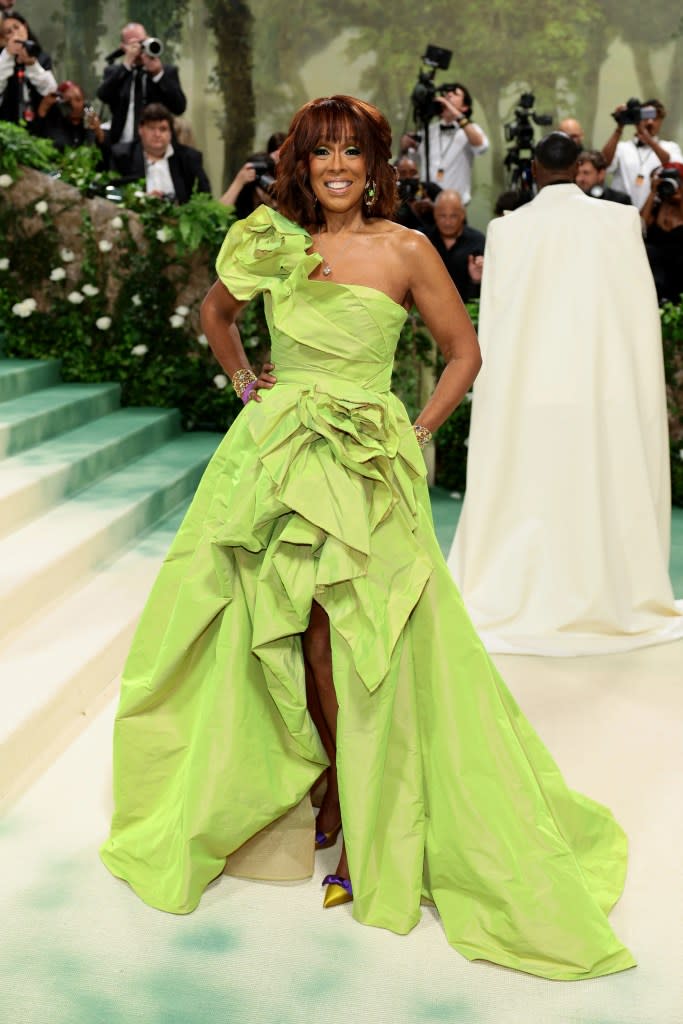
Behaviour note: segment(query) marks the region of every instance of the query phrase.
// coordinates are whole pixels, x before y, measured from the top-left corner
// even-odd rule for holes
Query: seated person
[[[647,253],[660,303],[668,301],[678,304],[682,301],[683,289],[683,164],[675,162],[666,164],[652,172],[650,193],[641,212],[641,217],[646,230],[645,240]]]
[[[253,153],[236,174],[232,182],[219,201],[225,205],[234,206],[237,218],[244,219],[260,205],[275,206],[275,202],[271,192],[276,172],[275,161],[271,155],[265,152]]]
[[[46,97],[56,92],[57,84],[51,69],[52,65],[51,58],[45,53],[24,17],[16,13],[3,15],[0,25],[0,120],[31,125],[37,116]]]
[[[395,163],[400,204],[394,217],[396,221],[404,226],[424,232],[434,227],[433,201],[442,189],[435,183],[420,182],[418,166],[416,162],[408,156],[402,156]]]
[[[434,213],[435,227],[425,233],[436,248],[460,294],[464,302],[479,297],[481,280],[483,272],[485,236],[479,231],[466,225],[465,208],[459,193],[453,190],[442,190],[434,201]]]
[[[607,163],[601,151],[595,150],[584,150],[579,155],[576,183],[584,193],[595,198],[616,202],[626,205],[633,205],[630,196],[626,193],[605,185],[605,179],[607,171]]]
[[[105,134],[96,111],[92,107],[86,108],[84,93],[80,86],[68,80],[60,83],[55,94],[46,98],[43,108],[48,107],[43,116],[37,115],[32,129],[36,135],[51,139],[58,150],[85,145],[96,145],[100,147],[104,144]]]
[[[111,147],[111,165],[125,180],[132,181],[145,178],[147,193],[183,204],[189,200],[193,191],[210,192],[211,188],[203,166],[201,152],[191,147],[182,145],[173,137],[173,117],[163,105],[155,103],[147,106],[142,112],[138,126],[139,140],[127,143],[117,143]]]

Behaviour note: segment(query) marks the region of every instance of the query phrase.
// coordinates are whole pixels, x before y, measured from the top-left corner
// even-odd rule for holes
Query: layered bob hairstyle
[[[366,216],[390,218],[394,215],[398,200],[395,171],[391,164],[391,129],[386,119],[375,106],[344,94],[309,101],[294,115],[287,137],[281,147],[277,168],[276,194],[278,212],[307,229],[323,223],[323,215],[310,184],[309,159],[315,148],[322,142],[335,143],[350,140],[359,147],[366,161],[368,178],[374,180],[376,197],[371,209],[363,208]]]

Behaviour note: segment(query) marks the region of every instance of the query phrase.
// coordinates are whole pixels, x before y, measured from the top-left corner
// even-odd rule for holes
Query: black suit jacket
[[[211,189],[209,181],[202,164],[202,155],[200,151],[188,146],[181,145],[173,141],[174,154],[169,158],[169,168],[176,194],[176,201],[180,204],[188,202],[196,182],[197,191],[209,193]],[[146,178],[144,155],[141,142],[138,140],[131,143],[116,143],[111,150],[111,167],[125,178],[132,181]]]
[[[126,121],[132,85],[134,79],[133,72],[122,63],[109,66],[105,69],[103,81],[97,91],[98,98],[109,105],[111,112],[111,128],[109,134],[109,141],[111,145],[118,143]],[[186,110],[186,98],[180,85],[178,71],[175,66],[164,65],[164,72],[159,82],[154,82],[144,69],[137,69],[141,82],[141,98],[139,107],[136,111],[136,126],[135,133],[137,139],[137,122],[142,108],[150,103],[161,103],[174,115],[181,115]]]

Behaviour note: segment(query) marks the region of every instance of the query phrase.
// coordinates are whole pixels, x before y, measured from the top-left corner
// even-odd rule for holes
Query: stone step
[[[180,432],[179,415],[175,410],[127,408],[104,416],[0,462],[0,537],[41,514],[53,505],[161,444]]]
[[[103,566],[50,608],[40,610],[1,647],[0,658],[1,701],[0,730],[0,805],[19,794],[56,758],[86,723],[93,709],[111,696],[112,684],[121,670],[138,619],[152,583],[188,505],[189,499],[148,531],[116,559]]]
[[[217,446],[218,435],[197,433],[179,436],[94,484],[0,541],[0,636],[6,635],[33,616],[37,610],[66,593],[117,551],[192,494],[209,459]]]
[[[108,414],[118,408],[120,390],[118,384],[58,384],[3,402],[0,406],[0,458],[16,454],[57,435],[76,428],[87,422]]]
[[[39,390],[58,384],[60,380],[59,372],[60,364],[59,360],[43,360],[0,359],[0,403],[17,398],[34,391]]]

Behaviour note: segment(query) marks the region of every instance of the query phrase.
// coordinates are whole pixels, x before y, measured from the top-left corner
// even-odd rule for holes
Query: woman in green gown
[[[481,365],[476,336],[439,256],[424,237],[389,221],[395,199],[388,124],[376,108],[346,96],[311,101],[296,115],[280,154],[277,211],[262,207],[231,228],[217,261],[218,280],[205,299],[201,319],[213,350],[246,404],[213,457],[151,593],[127,661],[115,731],[115,815],[102,855],[107,866],[151,905],[178,914],[194,910],[206,885],[265,832],[273,838],[295,808],[309,808],[308,850],[330,844],[342,826],[344,842],[336,874],[324,880],[326,906],[352,900],[356,920],[405,934],[418,922],[422,897],[435,903],[450,943],[463,954],[554,979],[590,978],[632,967],[635,961],[608,924],[607,913],[623,889],[627,841],[608,809],[568,789],[555,763],[519,710],[473,630],[435,538],[420,447],[461,401]],[[415,426],[389,390],[394,352],[406,312],[415,303],[443,353],[446,368]],[[274,360],[256,380],[240,342],[235,320],[244,303],[264,292]],[[314,825],[308,793],[325,769],[328,789]]]

